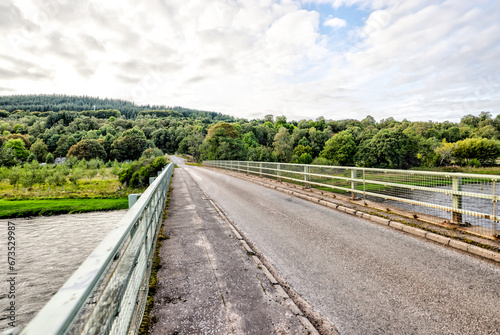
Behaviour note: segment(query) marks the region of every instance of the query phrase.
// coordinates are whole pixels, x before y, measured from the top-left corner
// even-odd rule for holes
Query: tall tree
[[[43,139],[39,139],[35,141],[35,143],[31,146],[30,151],[33,155],[34,153],[35,159],[39,162],[45,162],[46,157],[48,152],[48,148],[46,144],[44,143]]]
[[[354,163],[354,156],[357,151],[357,149],[353,134],[346,130],[335,135],[326,142],[323,150],[320,155],[320,156],[325,158],[331,161],[337,165],[348,166],[352,166]]]
[[[273,145],[276,156],[279,162],[290,162],[292,158],[293,152],[293,140],[287,128],[281,127],[276,135],[275,134]]]
[[[120,161],[127,160],[136,160],[140,158],[144,150],[148,148],[148,143],[146,138],[143,132],[137,129],[133,128],[124,132],[121,136],[114,141],[111,146],[111,153],[112,157]]]
[[[101,145],[97,140],[89,139],[85,139],[87,140],[82,140],[76,144],[72,146],[68,152],[67,156],[69,157],[73,156],[81,159],[90,160],[94,158],[98,158],[104,160],[106,157],[106,153],[104,149]]]

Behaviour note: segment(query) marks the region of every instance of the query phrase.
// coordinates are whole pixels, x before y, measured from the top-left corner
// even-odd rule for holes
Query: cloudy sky
[[[86,0],[0,0],[0,94],[72,94],[126,99],[141,104],[161,104],[215,111],[244,118],[263,118],[265,114],[284,115],[290,120],[313,119],[323,115],[326,119],[363,118],[370,114],[378,120],[389,117],[412,120],[457,121],[464,115],[490,111],[494,116],[500,113],[500,1],[476,0],[407,0],[166,0],[121,1]]]

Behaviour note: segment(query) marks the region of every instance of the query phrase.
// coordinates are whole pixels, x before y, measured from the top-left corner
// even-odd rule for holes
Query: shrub
[[[144,187],[148,185],[150,177],[155,177],[158,171],[162,171],[163,167],[167,165],[167,159],[163,156],[154,158],[146,159],[139,160],[141,161],[134,162],[127,167],[120,171],[119,176],[119,181],[123,184],[133,188]]]
[[[299,163],[304,164],[310,164],[313,160],[312,155],[308,153],[304,153],[298,158]]]
[[[55,159],[52,153],[48,153],[45,158],[46,163],[49,164],[54,164],[55,160]]]

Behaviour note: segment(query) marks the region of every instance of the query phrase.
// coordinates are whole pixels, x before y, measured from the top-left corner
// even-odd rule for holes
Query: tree
[[[278,116],[277,118],[276,116],[276,121],[274,125],[275,129],[279,131],[280,128],[283,127],[287,127],[287,120],[286,116]]]
[[[52,153],[48,153],[46,156],[45,161],[48,164],[54,164],[55,160],[54,155]]]
[[[371,140],[363,142],[358,151],[355,157],[356,164],[360,166],[370,167],[389,168],[402,169],[420,165],[417,157],[418,149],[418,144],[415,140],[404,133],[401,128],[396,128],[380,130]]]
[[[166,157],[162,156],[160,157],[144,159],[136,162],[134,162],[127,167],[120,171],[119,175],[119,179],[121,183],[130,187],[143,187],[148,185],[149,179],[151,177],[156,176],[158,171],[162,171],[163,167],[167,165]]]
[[[25,145],[25,148],[29,150],[29,149],[31,146],[31,142],[27,137],[20,134],[11,134],[7,136],[6,135],[6,140],[17,139],[19,139],[23,141]]]
[[[48,148],[46,144],[44,143],[43,139],[39,139],[31,146],[30,151],[35,157],[36,160],[40,162],[44,162],[46,158],[48,152]]]
[[[210,139],[212,137],[216,135],[219,136],[233,138],[233,139],[237,138],[239,134],[235,127],[231,124],[224,122],[215,125],[210,128],[206,137],[206,139]]]
[[[112,164],[111,171],[110,171],[112,175],[118,176],[118,175],[120,171],[120,165],[116,159],[115,159]]]
[[[192,156],[195,161],[199,161],[201,157],[202,153],[201,146],[204,140],[203,134],[199,132],[194,132],[186,137],[180,142],[179,147],[179,152],[189,154]]]
[[[47,177],[47,183],[50,185],[54,185],[54,189],[55,188],[58,186],[63,186],[66,182],[66,174],[61,170],[57,169]]]
[[[153,158],[157,157],[164,156],[164,154],[160,149],[156,148],[148,148],[142,153],[141,158]]]
[[[93,178],[97,175],[98,171],[98,170],[103,163],[103,162],[97,159],[92,159],[88,162],[87,166],[87,170],[86,168],[85,173],[87,175],[89,179],[89,183],[92,184],[92,178]]]
[[[218,131],[211,137],[205,139],[201,147],[201,151],[202,153],[201,158],[205,160],[245,160],[247,156],[247,150],[244,143],[241,139],[237,139],[229,137],[223,136],[223,131]]]
[[[143,151],[147,148],[148,144],[147,140],[143,132],[137,129],[131,129],[124,132],[120,137],[113,141],[111,148],[111,156],[120,161],[129,160],[135,160],[139,159]]]
[[[68,126],[76,117],[77,119],[77,113],[75,112],[61,111],[62,112],[54,113],[55,112],[50,113],[47,119],[45,124],[45,128],[48,129],[52,127],[58,123],[60,121],[62,122],[64,126]]]
[[[156,147],[163,151],[163,152],[172,153],[176,151],[175,144],[175,137],[171,130],[168,128],[161,128],[151,133],[151,139]]]
[[[77,186],[77,182],[82,178],[84,173],[81,167],[75,166],[74,166],[71,172],[69,179],[73,184],[74,188],[75,187]]]
[[[20,181],[23,186],[27,189],[32,187],[38,182],[40,182],[39,169],[40,165],[39,165],[38,161],[35,160],[30,163],[28,163],[24,164],[21,175]]]
[[[370,115],[369,114],[366,118],[361,121],[361,124],[363,128],[364,128],[371,125],[372,126],[376,126],[376,122],[375,118]]]
[[[20,166],[15,166],[11,168],[8,175],[9,184],[13,186],[14,192],[16,188],[16,187],[20,181],[21,176],[22,172]]]
[[[90,160],[94,158],[98,158],[103,160],[106,159],[106,153],[104,149],[97,140],[88,139],[82,140],[76,144],[72,146],[68,152],[67,157],[71,157],[72,156],[76,157],[80,159]]]
[[[293,154],[293,140],[291,137],[287,128],[281,127],[276,135],[275,134],[273,145],[276,156],[279,162],[290,162]]]
[[[24,125],[19,124],[15,124],[13,127],[13,132],[17,134],[22,134],[26,133]]]
[[[443,141],[441,145],[435,149],[436,154],[440,155],[439,156],[439,164],[442,165],[446,165],[450,163],[452,159],[452,154],[454,150],[455,146],[455,143],[450,143],[445,140],[447,139],[443,139]]]
[[[296,146],[293,151],[293,155],[295,155],[298,157],[302,156],[304,153],[311,154],[311,147],[308,145],[305,146],[301,144],[300,144]]]
[[[498,139],[498,132],[493,125],[486,125],[478,129],[477,135],[482,138],[497,139]]]
[[[243,142],[245,143],[245,147],[247,148],[260,146],[259,145],[259,143],[257,141],[257,139],[254,133],[250,131],[250,132],[247,133],[243,135]]]
[[[478,159],[481,165],[493,165],[498,157],[500,156],[500,141],[483,138],[470,138],[456,142],[454,147],[452,151],[452,155],[458,159],[458,160],[468,162],[474,159]]]
[[[298,163],[303,164],[310,164],[313,160],[312,155],[308,153],[304,153],[299,157],[298,162]]]
[[[12,139],[7,141],[3,146],[7,149],[13,150],[12,151],[17,161],[22,161],[26,160],[29,155],[29,151],[26,149],[25,144],[21,139]]]
[[[54,152],[55,156],[58,157],[66,157],[68,152],[71,147],[77,143],[76,139],[73,136],[69,135],[62,135],[58,140],[56,144],[56,148]]]
[[[357,149],[354,137],[349,131],[345,130],[335,135],[326,142],[323,150],[319,155],[331,161],[336,165],[340,165],[345,166],[353,165],[354,161],[354,157],[356,153]]]
[[[317,130],[315,127],[311,127],[308,132],[309,144],[312,150],[311,154],[313,158],[318,156],[323,148],[327,140],[331,138],[331,132],[328,128],[321,131]]]
[[[0,166],[4,166],[8,167],[13,166],[16,164],[16,157],[13,150],[11,148],[7,148],[4,146],[0,146]]]

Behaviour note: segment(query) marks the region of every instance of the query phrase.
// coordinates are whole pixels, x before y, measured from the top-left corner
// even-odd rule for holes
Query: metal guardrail
[[[500,176],[490,175],[434,172],[427,171],[401,170],[333,166],[241,161],[204,161],[205,166],[219,168],[281,180],[303,184],[307,187],[326,188],[335,192],[348,193],[354,198],[361,196],[365,199],[381,202],[415,212],[426,214],[437,219],[439,218],[463,226],[469,226],[478,233],[495,236],[499,234],[499,226],[500,218],[497,211],[497,203],[500,197],[497,183]]]
[[[174,164],[170,163],[159,175],[119,222],[77,270],[26,327],[21,330],[11,330],[3,334],[33,335],[78,334],[93,334],[97,335],[108,334],[135,334],[141,324],[148,293],[150,275],[155,245],[162,222],[162,216],[173,170]]]

